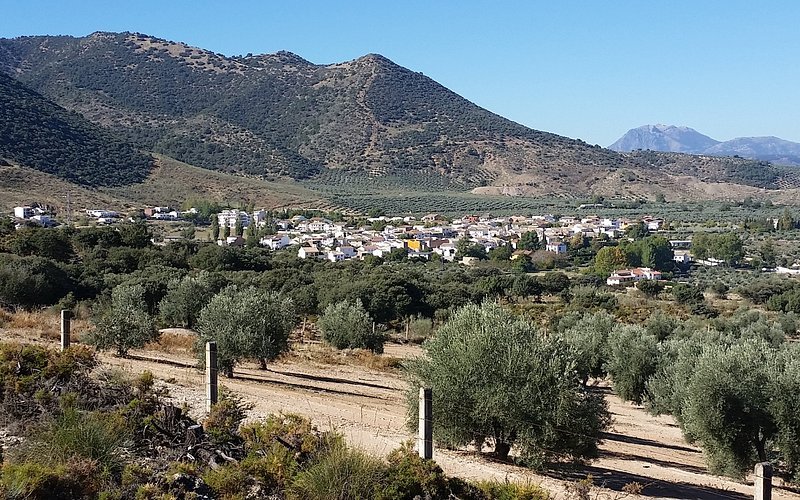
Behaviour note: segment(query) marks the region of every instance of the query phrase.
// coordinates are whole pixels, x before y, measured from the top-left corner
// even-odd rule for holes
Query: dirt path
[[[579,480],[591,475],[595,484],[606,486],[596,489],[593,498],[620,498],[625,484],[637,482],[644,487],[641,497],[656,498],[745,500],[752,497],[752,482],[746,484],[708,474],[701,449],[686,444],[672,417],[651,417],[644,409],[624,402],[605,389],[615,422],[601,445],[602,456],[588,466],[538,475],[519,467],[490,461],[473,453],[435,449],[434,459],[449,474],[468,479],[506,479],[540,484],[560,498],[568,498],[564,485],[564,480]],[[384,456],[404,441],[416,437],[406,427],[405,384],[400,373],[378,371],[350,365],[319,365],[311,362],[292,360],[271,365],[268,371],[258,370],[253,364],[237,368],[235,378],[220,380],[222,386],[236,393],[254,405],[249,418],[260,418],[274,412],[292,412],[308,416],[320,429],[337,429],[352,444],[372,453]],[[169,381],[170,392],[178,403],[184,402],[197,412],[202,411],[204,399],[203,375],[195,369],[134,359],[125,359],[103,356],[103,361],[135,373],[150,369],[159,379]],[[411,346],[388,346],[387,355],[406,357],[420,354],[419,348]],[[152,352],[136,352],[142,356],[166,357],[171,360],[191,365],[195,362],[190,356]],[[773,498],[799,500],[800,495],[779,487],[773,490]]]

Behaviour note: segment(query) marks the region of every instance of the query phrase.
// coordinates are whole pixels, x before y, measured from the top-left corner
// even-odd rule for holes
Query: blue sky
[[[379,53],[410,69],[420,71],[481,106],[526,125],[607,146],[631,127],[659,123],[690,126],[720,141],[739,136],[773,135],[800,143],[800,3],[792,0],[759,2],[731,0],[609,1],[590,0],[510,1],[469,0],[325,1],[196,1],[0,0],[0,37],[39,34],[85,35],[95,31],[137,31],[230,55],[290,50],[313,62],[323,64],[349,60],[368,53]]]

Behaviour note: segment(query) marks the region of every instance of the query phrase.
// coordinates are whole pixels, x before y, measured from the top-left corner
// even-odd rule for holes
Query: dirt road
[[[506,479],[540,484],[560,498],[569,498],[564,486],[564,480],[579,480],[591,475],[597,487],[593,498],[621,498],[623,485],[636,482],[643,486],[641,497],[657,498],[745,500],[752,497],[752,482],[742,483],[708,474],[701,449],[685,444],[680,431],[671,417],[653,417],[640,408],[621,401],[608,390],[600,388],[605,391],[615,421],[602,445],[602,456],[588,466],[551,472],[541,475],[507,464],[493,462],[474,453],[435,449],[434,458],[447,473],[467,479]],[[237,368],[234,379],[221,379],[221,385],[243,397],[253,405],[249,418],[260,418],[273,412],[292,412],[308,416],[320,429],[335,429],[344,434],[350,443],[375,454],[384,455],[415,435],[406,428],[405,384],[400,373],[371,370],[359,366],[323,365],[294,359],[271,365],[267,371],[259,370],[254,364]],[[121,359],[104,355],[105,362],[135,373],[150,369],[159,379],[166,380],[175,401],[187,403],[199,416],[204,404],[203,375],[195,369],[136,359]],[[159,357],[190,365],[195,361],[188,355],[141,351],[136,356]],[[390,345],[386,354],[403,358],[420,354],[418,347]],[[800,494],[778,486],[773,492],[774,499],[800,499]]]

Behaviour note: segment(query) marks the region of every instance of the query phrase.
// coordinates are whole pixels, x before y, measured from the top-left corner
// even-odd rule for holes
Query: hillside
[[[107,130],[89,122],[75,113],[71,113],[48,100],[7,76],[0,74],[0,160],[6,164],[13,162],[25,165],[81,185],[96,186],[117,186],[141,182],[148,174],[153,160],[147,155],[141,153],[132,146],[115,137]]]
[[[463,191],[488,185],[514,194],[568,196],[595,194],[637,197],[647,195],[655,187],[674,198],[683,197],[684,180],[673,180],[677,170],[690,175],[699,168],[708,179],[771,189],[798,184],[773,167],[742,159],[706,159],[692,167],[693,158],[630,156],[557,135],[528,128],[483,109],[428,78],[373,53],[341,64],[317,65],[289,52],[231,57],[142,34],[128,33],[95,33],[84,38],[42,36],[0,40],[0,69],[58,103],[109,129],[144,150],[156,152],[199,167],[263,178],[300,180],[332,199],[352,192],[352,186],[371,185],[374,179],[392,179],[411,191]]]
[[[630,130],[608,148],[613,151],[626,152],[640,149],[664,152],[678,152],[717,156],[737,156],[750,159],[767,161],[781,165],[800,165],[800,144],[774,137],[741,137],[721,142],[704,135],[691,128],[668,125],[646,125]]]
[[[94,187],[77,185],[56,176],[27,167],[16,165],[0,166],[0,198],[3,202],[2,212],[13,206],[39,203],[51,206],[58,213],[66,213],[66,197],[69,192],[73,208],[105,208],[125,211],[140,208],[144,205],[157,206],[179,206],[187,200],[211,200],[227,203],[245,205],[251,203],[264,208],[302,207],[326,209],[337,208],[314,193],[292,181],[274,182],[211,171],[184,164],[166,157],[155,158],[154,166],[147,177],[142,182],[124,186],[102,186]]]

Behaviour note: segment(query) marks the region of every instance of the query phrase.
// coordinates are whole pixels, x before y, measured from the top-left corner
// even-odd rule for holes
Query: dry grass
[[[303,361],[315,363],[321,365],[339,365],[356,366],[379,371],[395,371],[402,367],[402,359],[384,354],[375,354],[368,350],[358,349],[337,350],[327,345],[319,343],[307,343],[303,344],[293,344],[292,349],[283,355],[282,359],[288,361]]]
[[[189,331],[181,330],[177,331],[170,329],[165,331],[162,331],[157,341],[149,343],[145,347],[146,350],[162,352],[168,354],[191,354],[197,337]]]
[[[21,310],[13,312],[0,310],[0,332],[33,339],[37,339],[56,342],[60,342],[60,313],[51,309],[40,309],[42,310],[27,311]],[[83,335],[93,327],[89,321],[80,315],[71,320],[71,341],[80,342]]]

